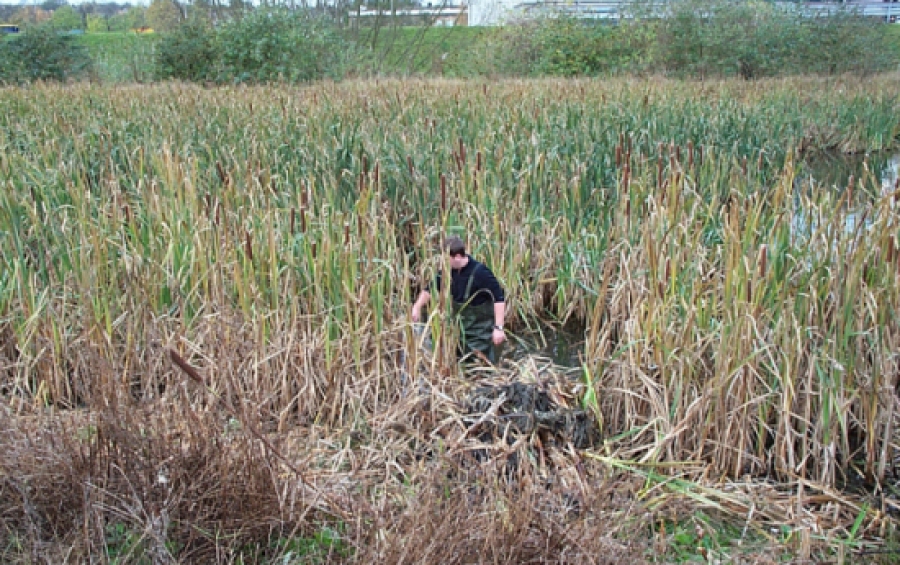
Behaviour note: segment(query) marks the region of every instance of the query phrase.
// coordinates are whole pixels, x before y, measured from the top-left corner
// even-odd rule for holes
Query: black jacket
[[[503,289],[492,272],[488,267],[469,256],[469,262],[462,270],[451,269],[451,284],[450,291],[454,302],[462,303],[466,301],[465,292],[470,276],[474,273],[469,304],[475,306],[490,302],[505,302],[505,295]],[[441,288],[441,276],[438,274],[433,287],[439,292]]]

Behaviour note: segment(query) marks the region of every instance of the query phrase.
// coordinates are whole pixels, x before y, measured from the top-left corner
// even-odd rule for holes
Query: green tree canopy
[[[126,11],[115,15],[110,18],[109,24],[110,31],[127,31],[134,28],[138,28],[147,25],[146,20],[146,9],[140,6],[135,6],[130,8]]]
[[[87,25],[87,31],[92,33],[109,31],[108,21],[107,18],[101,15],[91,14],[86,15]]]
[[[55,9],[49,23],[54,29],[64,31],[80,29],[84,28],[82,17],[73,7],[66,5]]]
[[[147,25],[148,25],[158,32],[167,32],[176,29],[182,20],[182,14],[181,9],[177,6],[173,0],[153,0],[146,12]]]

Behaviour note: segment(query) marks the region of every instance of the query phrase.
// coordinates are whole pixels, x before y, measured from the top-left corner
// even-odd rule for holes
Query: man
[[[460,348],[462,355],[482,353],[492,364],[498,361],[497,347],[505,341],[504,323],[506,308],[504,291],[490,269],[467,254],[464,243],[460,237],[452,236],[445,241],[445,247],[450,256],[451,278],[450,291],[453,303],[453,313],[459,320],[461,329]],[[420,322],[422,314],[422,309],[432,297],[428,290],[423,290],[413,306],[411,315],[413,322]],[[439,275],[434,283],[438,292],[441,287],[441,279]]]

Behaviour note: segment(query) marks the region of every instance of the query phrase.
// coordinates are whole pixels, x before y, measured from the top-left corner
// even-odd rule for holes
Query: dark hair
[[[466,254],[465,244],[461,238],[457,236],[448,236],[445,241],[444,246],[451,256],[462,255]]]

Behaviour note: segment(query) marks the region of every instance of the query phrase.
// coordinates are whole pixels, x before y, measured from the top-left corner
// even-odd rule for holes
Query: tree
[[[163,35],[157,46],[154,59],[156,77],[164,79],[175,79],[201,82],[214,76],[217,59],[217,52],[214,45],[215,37],[213,30],[208,23],[199,18],[195,18],[186,22],[173,31]]]
[[[59,8],[54,11],[50,21],[50,24],[54,29],[64,31],[79,29],[83,29],[83,21],[81,16],[75,9],[67,5]]]
[[[135,6],[110,17],[109,25],[110,31],[127,31],[131,29],[142,27],[146,25],[146,9],[139,6]]]
[[[27,6],[21,8],[14,13],[10,20],[13,23],[25,27],[31,25],[36,25],[47,22],[49,21],[52,15],[51,13],[36,6]]]
[[[146,17],[147,24],[157,32],[167,32],[176,29],[182,20],[182,13],[180,9],[173,0],[154,0],[147,9]]]
[[[87,24],[87,31],[91,33],[104,32],[109,31],[109,26],[107,18],[103,16],[94,14],[90,14],[86,16]]]
[[[0,42],[0,84],[15,84],[41,80],[64,81],[71,77],[77,77],[89,71],[92,62],[85,48],[74,43],[71,37],[58,34],[52,29],[42,26],[38,26],[29,29],[23,34],[8,42]]]

